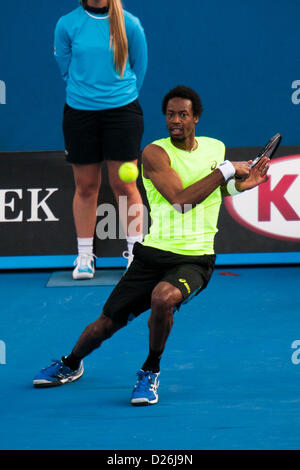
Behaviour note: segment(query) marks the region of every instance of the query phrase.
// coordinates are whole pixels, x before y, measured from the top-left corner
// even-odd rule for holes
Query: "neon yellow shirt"
[[[152,223],[148,234],[144,240],[143,245],[179,254],[194,256],[208,254],[214,254],[214,238],[217,232],[217,222],[222,199],[220,187],[211,193],[203,202],[186,212],[180,213],[158,192],[151,180],[143,176],[143,182],[150,207]],[[181,179],[184,189],[211,173],[218,165],[224,161],[225,147],[221,141],[206,137],[197,137],[198,148],[191,152],[179,149],[173,145],[170,138],[161,139],[152,142],[164,149],[169,156],[171,168],[177,172]]]

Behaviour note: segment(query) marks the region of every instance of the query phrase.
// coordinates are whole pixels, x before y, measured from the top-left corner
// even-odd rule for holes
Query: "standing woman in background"
[[[63,127],[67,160],[72,164],[76,189],[73,202],[73,212],[78,244],[78,255],[73,273],[73,279],[89,279],[93,277],[95,269],[93,247],[98,197],[101,181],[101,163],[106,160],[108,171],[109,182],[117,202],[120,196],[127,196],[128,211],[133,204],[139,204],[138,225],[134,217],[120,212],[121,221],[126,234],[128,247],[128,267],[132,259],[132,250],[134,243],[143,239],[142,230],[143,225],[142,200],[136,182],[126,183],[120,180],[118,170],[122,163],[130,161],[136,164],[139,156],[143,129],[143,113],[138,101],[139,94],[147,68],[147,47],[144,31],[138,18],[123,9],[121,0],[81,0],[81,5],[77,8],[59,19],[55,32],[55,56],[66,84],[66,102],[64,110]],[[138,229],[132,234],[127,231],[133,218]]]

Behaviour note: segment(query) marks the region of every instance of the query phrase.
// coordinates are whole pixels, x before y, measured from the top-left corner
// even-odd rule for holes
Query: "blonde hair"
[[[128,57],[128,43],[125,26],[125,22],[123,8],[121,0],[108,0],[108,4],[110,21],[110,47],[113,47],[114,63],[116,71],[123,77]],[[87,0],[80,0],[84,8],[87,4]]]

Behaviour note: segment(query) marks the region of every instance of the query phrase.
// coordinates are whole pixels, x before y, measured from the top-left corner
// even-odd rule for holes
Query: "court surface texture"
[[[34,389],[31,380],[40,369],[49,365],[52,360],[69,353],[85,326],[98,317],[113,285],[47,286],[52,275],[50,271],[0,272],[1,313],[0,318],[1,353],[0,358],[0,418],[0,448],[6,450],[112,450],[177,450],[300,449],[300,301],[300,266],[277,267],[236,267],[216,269],[207,289],[182,308],[175,316],[175,322],[161,364],[159,404],[147,407],[131,407],[130,402],[131,391],[136,381],[136,372],[141,366],[148,353],[148,311],[128,325],[84,360],[85,372],[82,378],[74,383],[49,389]]]

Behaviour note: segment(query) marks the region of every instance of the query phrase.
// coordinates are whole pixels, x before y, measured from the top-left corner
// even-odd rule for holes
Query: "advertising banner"
[[[77,250],[76,238],[72,212],[72,203],[74,191],[74,184],[71,166],[65,161],[64,152],[50,152],[0,153],[0,257],[66,255],[76,254]],[[300,252],[300,147],[282,147],[277,151],[276,156],[271,162],[268,181],[256,188],[236,196],[224,198],[220,213],[218,233],[215,240],[216,254],[237,253],[287,253]],[[95,253],[101,257],[120,257],[126,248],[125,234],[119,219],[119,211],[108,181],[105,164],[103,166],[103,180],[99,196],[99,201],[95,234]],[[226,158],[230,160],[250,160],[258,152],[259,148],[232,148],[227,150]],[[146,233],[150,224],[149,210],[143,186],[139,176],[138,185],[144,201],[144,233]],[[121,198],[120,205],[122,211],[128,211],[126,198]]]

